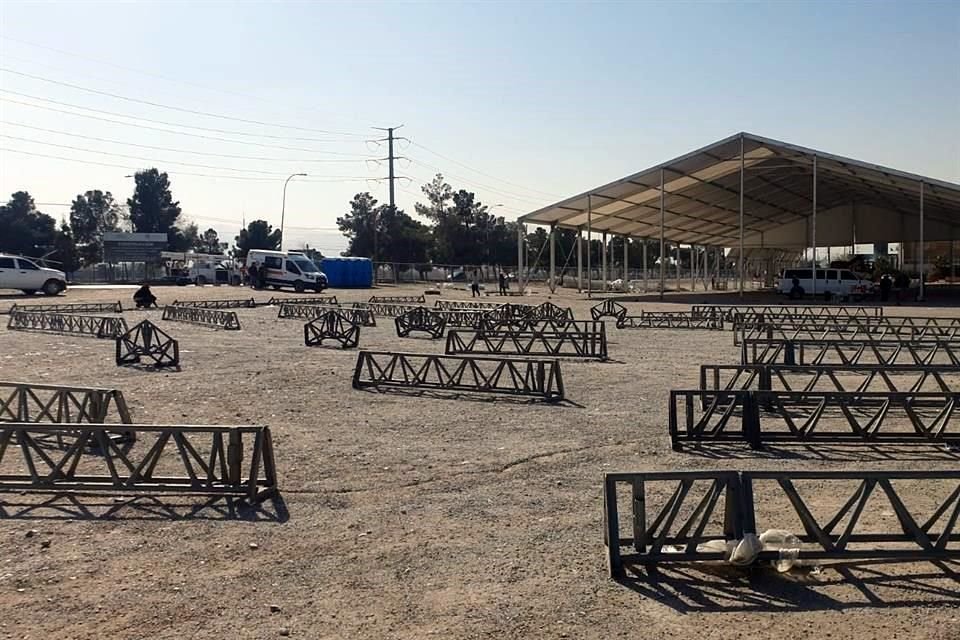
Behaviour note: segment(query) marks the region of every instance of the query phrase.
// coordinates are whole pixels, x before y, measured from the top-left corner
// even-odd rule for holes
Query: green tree
[[[135,173],[135,190],[133,196],[126,201],[134,231],[148,233],[167,233],[170,250],[178,250],[176,244],[182,244],[178,237],[176,224],[181,214],[179,203],[173,200],[168,175],[153,168]]]
[[[6,205],[0,206],[0,251],[31,256],[40,256],[53,246],[56,233],[56,222],[52,217],[36,210],[33,198],[26,191],[19,191],[12,194]]]
[[[169,243],[170,250],[183,252],[194,251],[202,252],[204,248],[204,244],[199,234],[199,229],[197,224],[192,222],[186,222],[176,226],[167,234],[171,239]]]
[[[279,229],[273,230],[271,225],[263,220],[255,220],[248,224],[247,229],[241,229],[239,235],[235,237],[236,249],[235,254],[237,258],[245,260],[249,250],[254,249],[276,250],[280,248],[281,233]]]
[[[52,258],[60,263],[60,268],[68,275],[76,271],[80,266],[80,258],[77,245],[69,224],[64,220],[61,224],[60,228],[56,233],[54,240],[55,253]]]
[[[372,257],[374,228],[375,223],[378,236],[378,259],[389,262],[406,263],[422,263],[428,261],[431,243],[430,231],[428,227],[417,221],[400,209],[393,210],[387,205],[378,205],[378,201],[368,192],[356,194],[350,204],[350,212],[338,218],[337,223],[340,230],[349,241],[346,255]]]
[[[220,241],[217,231],[212,228],[208,228],[199,238],[203,253],[212,254],[212,255],[223,254],[226,245]]]
[[[77,196],[72,203],[70,215],[70,227],[73,239],[78,246],[80,256],[85,264],[94,264],[102,261],[102,238],[104,233],[118,230],[118,225],[120,217],[120,208],[109,191],[91,190]]]

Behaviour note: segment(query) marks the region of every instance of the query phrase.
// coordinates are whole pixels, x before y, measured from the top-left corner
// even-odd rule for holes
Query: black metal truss
[[[175,366],[179,365],[179,343],[164,331],[148,320],[144,320],[122,335],[116,338],[116,354],[115,359],[118,366],[128,365],[141,363],[144,358],[151,360],[155,367]]]
[[[650,328],[720,330],[724,330],[724,322],[722,316],[698,316],[688,312],[649,312],[643,311],[640,316],[623,316],[617,320],[617,328]]]
[[[564,308],[548,301],[533,307],[530,312],[528,319],[535,321],[545,320],[558,321],[574,321],[574,315],[572,309],[568,307]]]
[[[65,313],[31,312],[17,310],[10,313],[7,328],[13,330],[30,331],[88,336],[104,339],[112,339],[127,331],[127,325],[123,317],[91,316]]]
[[[476,330],[471,331],[453,330],[448,332],[445,350],[448,355],[463,354],[545,355],[559,357],[597,358],[603,360],[608,358],[606,333],[604,323],[591,321],[572,321],[555,327],[528,329],[517,331],[508,329]]]
[[[923,327],[904,324],[888,325],[884,323],[854,323],[845,324],[783,327],[769,324],[751,328],[741,328],[734,331],[735,345],[746,339],[761,339],[786,341],[799,339],[812,340],[879,341],[890,340],[907,342],[929,340],[960,342],[960,321],[951,327]],[[877,320],[890,320],[889,316]]]
[[[738,322],[753,321],[760,323],[770,320],[782,320],[798,318],[837,317],[860,317],[883,316],[883,307],[877,306],[839,306],[791,305],[692,305],[691,314],[698,316],[718,316],[729,322],[740,321]]]
[[[104,312],[111,313],[122,313],[123,309],[120,301],[112,303],[80,303],[58,304],[47,304],[25,305],[15,304],[10,308],[9,313],[16,311],[33,312],[64,313],[100,313]]]
[[[564,386],[559,361],[534,359],[442,356],[430,354],[419,354],[360,351],[353,378],[353,387],[359,389],[371,387],[401,387],[456,392],[475,392],[538,397],[550,402],[564,399]]]
[[[622,318],[626,317],[628,312],[626,307],[613,299],[609,299],[591,307],[591,316],[593,320],[598,321],[605,317],[610,317],[614,318],[619,326]]]
[[[730,550],[746,537],[754,537],[766,530],[784,530],[797,525],[798,548],[789,552],[801,561],[848,560],[943,560],[960,558],[960,534],[957,530],[960,513],[960,471],[678,471],[605,474],[604,483],[604,534],[610,577],[624,579],[628,566],[679,562],[730,561]],[[756,563],[781,560],[781,549],[766,548],[752,558]],[[828,508],[820,508],[826,495]],[[625,495],[617,495],[621,486]]]
[[[343,308],[336,305],[329,306],[318,304],[300,304],[282,303],[279,308],[277,319],[288,319],[293,318],[311,320],[316,318],[329,310],[340,310],[348,315],[353,323],[368,327],[377,326],[374,314],[369,309],[349,308]]]
[[[445,314],[426,307],[415,307],[395,317],[396,332],[399,338],[408,337],[411,332],[424,332],[434,339],[442,338],[446,329],[447,318]]]
[[[752,390],[803,391],[811,392],[826,391],[857,392],[869,391],[910,392],[928,391],[952,393],[960,392],[960,368],[947,365],[909,365],[895,366],[873,365],[798,365],[766,364],[722,365],[706,364],[700,366],[700,390],[709,391]]]
[[[365,310],[375,315],[387,317],[395,317],[412,309],[423,308],[422,305],[411,304],[393,303],[367,302],[368,303],[357,302],[352,304],[352,308]]]
[[[0,422],[0,491],[147,495],[180,494],[243,498],[254,503],[277,493],[277,481],[271,437],[268,427],[227,426],[130,425],[139,437],[135,446],[120,448],[108,435],[112,425],[78,424],[47,424]],[[42,442],[53,437],[71,443],[64,451],[53,453]],[[100,456],[84,456],[84,450],[90,447],[99,448]]]
[[[37,422],[66,423],[104,423],[114,417],[112,421],[129,424],[132,420],[122,392],[116,389],[112,389],[0,381],[0,421],[6,421],[30,423]]]
[[[339,306],[336,295],[328,296],[318,296],[300,297],[271,297],[268,301],[265,306],[271,306],[287,304],[296,305],[316,305]]]
[[[182,306],[168,306],[164,306],[162,320],[181,322],[228,330],[240,330],[241,328],[237,314],[233,311]]]
[[[960,343],[947,341],[931,340],[916,341],[876,340],[865,340],[854,342],[839,340],[797,340],[787,341],[746,339],[741,342],[741,364],[773,364],[777,363],[803,365],[837,364],[844,365],[870,364],[883,365],[945,365],[960,366]]]
[[[463,309],[470,310],[478,310],[485,311],[495,309],[502,305],[501,303],[481,302],[477,301],[457,300],[438,300],[435,301],[434,308],[438,310],[459,310]]]
[[[248,299],[226,299],[173,301],[172,306],[201,308],[208,309],[252,308],[257,306],[256,302],[253,297]]]
[[[370,303],[403,304],[421,305],[426,303],[425,295],[421,295],[417,296],[407,296],[403,295],[387,296],[371,296],[368,301]]]
[[[333,340],[339,343],[342,349],[358,347],[360,335],[360,325],[356,320],[356,312],[352,310],[344,310],[332,308],[323,310],[316,318],[304,325],[304,342],[306,346],[321,346],[326,339]]]
[[[668,424],[673,448],[678,450],[686,443],[746,442],[756,449],[766,442],[835,443],[960,443],[960,419],[954,415],[960,392],[915,392],[755,391],[747,390],[731,391],[671,390]]]
[[[960,317],[904,316],[820,316],[822,317],[779,318],[762,319],[758,317],[743,318],[739,316],[733,325],[737,331],[762,329],[824,331],[828,330],[849,331],[859,328],[871,332],[894,331],[902,329],[915,331],[919,337],[953,337],[960,334]]]
[[[430,312],[441,315],[445,320],[447,327],[468,328],[472,329],[482,327],[485,311],[480,309],[443,309],[433,308]]]

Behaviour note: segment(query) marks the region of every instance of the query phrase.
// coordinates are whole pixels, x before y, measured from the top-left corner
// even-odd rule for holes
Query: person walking
[[[499,276],[499,295],[507,295],[507,283],[506,274],[502,271],[500,271]]]
[[[480,290],[479,275],[476,269],[473,272],[471,280],[471,297],[480,297]]]
[[[248,282],[250,287],[256,289],[258,284],[258,267],[256,262],[253,262],[250,266],[247,271],[248,275]]]

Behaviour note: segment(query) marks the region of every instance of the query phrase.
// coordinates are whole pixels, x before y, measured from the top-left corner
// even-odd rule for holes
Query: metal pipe
[[[738,260],[739,276],[739,294],[742,298],[744,291],[744,280],[745,276],[744,263],[744,179],[745,171],[744,148],[744,134],[740,133],[740,166],[739,213],[739,256]]]
[[[623,236],[623,258],[624,274],[623,278],[625,288],[629,283],[629,236]]]
[[[283,190],[282,203],[280,235],[280,245],[279,249],[283,251],[284,233],[285,211],[285,204],[287,185],[292,178],[297,176],[306,177],[307,173],[296,173],[291,175],[285,180]],[[374,233],[376,233],[376,220],[374,216]]]
[[[645,294],[648,290],[648,257],[647,238],[642,238],[642,254],[643,270],[644,290]]]
[[[664,171],[662,167],[660,170],[660,242],[660,284],[659,299],[663,301],[665,282],[665,238],[664,233],[665,219]]]
[[[607,268],[607,233],[605,230],[602,234],[601,254],[601,261],[602,265],[601,269],[602,279],[602,291],[606,292],[607,288],[608,273]]]
[[[811,231],[813,250],[811,261],[812,273],[812,294],[815,299],[817,292],[817,248],[816,225],[817,201],[817,156],[813,155],[812,174],[812,216]]]
[[[582,228],[578,226],[577,231],[576,245],[577,253],[577,285],[578,293],[582,292],[582,278],[583,274],[582,267]]]
[[[555,247],[556,223],[551,225],[550,234],[550,285],[549,285],[551,293],[555,292],[556,285],[555,262]]]
[[[524,239],[523,224],[518,221],[518,234],[517,238],[518,244],[518,262],[517,277],[518,291],[522,294],[524,289],[523,284],[523,275]]]
[[[592,298],[592,272],[591,255],[592,213],[592,197],[589,193],[587,196],[587,202],[588,206],[587,211],[588,215],[587,228],[587,284],[588,298]]]
[[[920,214],[919,237],[919,274],[920,280],[918,301],[923,302],[925,298],[925,258],[924,235],[924,180],[920,181]]]

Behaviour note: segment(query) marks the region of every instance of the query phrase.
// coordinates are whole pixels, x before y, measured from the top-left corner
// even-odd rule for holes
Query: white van
[[[315,264],[302,253],[294,251],[278,251],[251,249],[248,253],[246,260],[247,269],[256,262],[258,269],[266,269],[265,284],[276,289],[283,287],[292,287],[296,292],[301,292],[307,289],[312,289],[319,293],[328,287],[327,276],[317,268]]]
[[[41,289],[46,296],[54,296],[67,289],[66,277],[64,272],[57,270],[39,266],[31,259],[20,256],[0,253],[0,289],[19,289],[29,296]]]
[[[871,283],[848,269],[829,268],[825,269],[817,268],[816,273],[816,295],[820,296],[829,292],[831,296],[843,298],[861,298],[871,291]],[[814,293],[813,271],[809,267],[799,269],[784,269],[779,282],[778,291],[785,295],[789,295],[793,285],[793,280],[797,279],[807,297]]]

